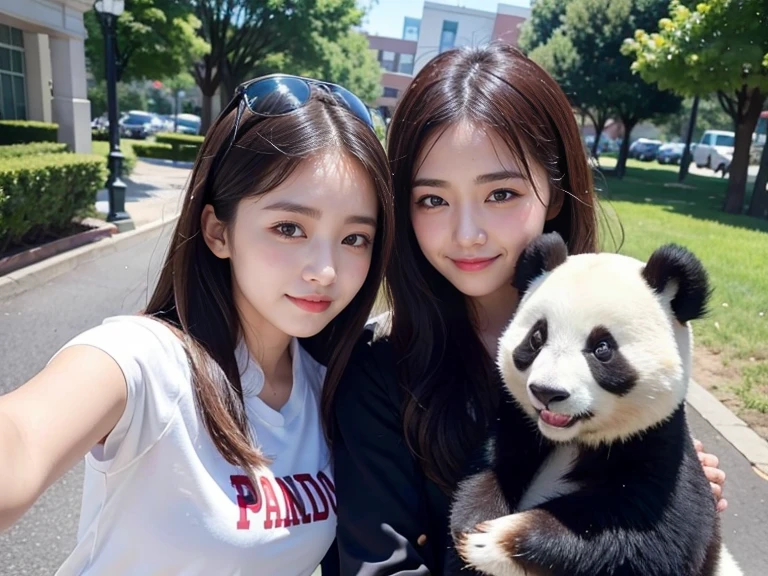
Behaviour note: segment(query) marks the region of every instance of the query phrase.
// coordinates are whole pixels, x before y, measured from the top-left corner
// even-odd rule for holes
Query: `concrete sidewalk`
[[[127,187],[125,206],[137,228],[153,222],[169,220],[179,213],[193,163],[175,163],[159,160],[139,159],[130,177],[122,178]],[[102,188],[97,195],[96,210],[106,215],[109,209],[107,190]]]

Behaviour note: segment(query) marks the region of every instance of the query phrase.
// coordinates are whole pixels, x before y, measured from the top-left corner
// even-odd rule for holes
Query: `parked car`
[[[629,158],[635,158],[641,161],[651,161],[655,159],[658,150],[663,143],[659,140],[640,138],[631,144],[629,151]]]
[[[126,137],[143,139],[162,130],[163,122],[156,115],[149,112],[136,110],[131,110],[119,120],[120,132],[121,136]]]
[[[735,142],[735,133],[731,131],[711,130],[704,131],[704,133],[694,153],[694,161],[697,167],[701,168],[706,167],[715,170],[715,172],[722,171],[724,176],[727,172],[731,163],[733,155]]]
[[[661,164],[679,164],[683,155],[685,147],[685,143],[667,143],[659,147],[656,157],[657,162]]]
[[[176,132],[182,134],[198,135],[200,133],[201,123],[201,119],[198,115],[181,113],[176,116]],[[170,115],[171,126],[169,131],[173,131],[173,123],[174,117]]]

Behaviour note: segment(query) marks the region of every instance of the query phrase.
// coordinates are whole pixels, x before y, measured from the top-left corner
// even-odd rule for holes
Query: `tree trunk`
[[[678,177],[678,181],[681,182],[684,180],[688,173],[691,160],[690,148],[692,137],[695,127],[700,98],[697,94],[693,101],[692,108],[685,138],[686,138],[684,151],[682,155]]]
[[[202,95],[201,128],[200,133],[205,134],[213,121],[212,106],[212,98],[216,91],[220,83],[220,75],[213,65],[210,55],[207,55],[193,67],[192,74],[198,87],[200,88]]]
[[[761,158],[759,171],[755,182],[749,211],[749,215],[760,218],[768,218],[768,190],[765,189],[768,184],[768,139],[763,147]]]
[[[206,134],[212,123],[212,103],[213,95],[203,92],[202,101],[201,121],[201,125],[200,134]]]
[[[616,176],[621,179],[624,177],[626,170],[626,165],[630,144],[630,140],[631,132],[637,122],[636,120],[628,118],[621,118],[624,128],[624,136],[621,144],[619,156],[615,171]]]
[[[594,113],[588,109],[582,109],[582,130],[584,123],[584,118],[588,117],[592,123],[595,132],[593,144],[590,151],[592,157],[597,159],[598,153],[599,141],[608,119],[608,112],[599,109]]]
[[[730,174],[723,209],[726,213],[739,214],[743,212],[746,189],[750,150],[752,138],[761,110],[764,97],[760,90],[756,88],[746,92],[745,98],[739,98],[738,113],[736,120],[735,141],[733,158],[729,170]]]
[[[592,148],[592,156],[597,159],[598,156],[599,142],[603,131],[607,122],[607,117],[598,115],[597,122],[594,127],[595,129],[595,137]]]

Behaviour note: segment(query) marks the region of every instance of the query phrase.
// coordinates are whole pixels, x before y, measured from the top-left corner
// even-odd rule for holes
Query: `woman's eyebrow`
[[[475,179],[475,184],[484,184],[503,180],[514,179],[522,179],[523,177],[521,173],[518,170],[515,169],[511,170],[504,170],[477,176]]]
[[[322,215],[322,211],[318,209],[292,202],[288,201],[279,201],[263,208],[265,210],[290,212],[305,215],[314,219],[319,219]]]
[[[516,169],[514,170],[505,170],[479,175],[475,178],[474,182],[479,185],[494,182],[513,179],[523,179],[523,175]],[[424,187],[447,188],[450,186],[447,181],[435,178],[423,177],[414,179],[412,187]]]

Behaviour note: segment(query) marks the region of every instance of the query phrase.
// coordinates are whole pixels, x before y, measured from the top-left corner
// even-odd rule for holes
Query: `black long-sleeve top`
[[[433,482],[427,478],[406,445],[401,414],[402,392],[397,382],[395,364],[390,343],[385,339],[372,340],[372,332],[368,330],[357,345],[339,386],[336,398],[333,449],[338,516],[337,540],[341,575],[441,575],[449,537],[448,529],[449,497]]]

